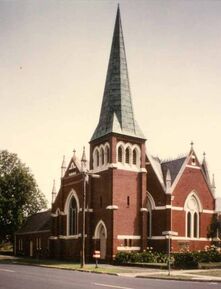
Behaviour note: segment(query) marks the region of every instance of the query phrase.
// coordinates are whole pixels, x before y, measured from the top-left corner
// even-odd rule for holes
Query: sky
[[[221,196],[221,170],[220,166],[221,126],[221,0],[172,0],[102,1],[52,0],[12,1],[0,0],[0,150],[5,149],[18,155],[20,159],[30,167],[41,190],[46,196],[50,204],[53,178],[58,191],[60,184],[60,168],[63,156],[69,161],[75,148],[77,156],[81,158],[83,145],[89,157],[89,141],[98,122],[118,2],[120,7],[135,116],[147,139],[146,148],[150,153],[163,159],[173,158],[188,153],[190,149],[190,142],[194,141],[194,149],[201,162],[205,151],[210,174],[215,174],[216,188],[216,196]]]

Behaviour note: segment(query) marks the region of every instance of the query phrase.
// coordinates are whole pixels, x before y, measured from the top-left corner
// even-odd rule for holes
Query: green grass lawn
[[[2,256],[0,256],[0,263],[4,263],[32,265],[51,268],[65,269],[70,270],[79,270],[91,272],[95,272],[110,273],[114,274],[119,273],[132,273],[134,272],[133,268],[125,270],[124,268],[120,268],[111,266],[110,267],[106,266],[102,266],[102,264],[98,264],[98,268],[95,267],[95,264],[86,264],[82,269],[79,263],[75,263],[66,261],[46,260],[41,259],[21,258],[15,258],[13,259]]]

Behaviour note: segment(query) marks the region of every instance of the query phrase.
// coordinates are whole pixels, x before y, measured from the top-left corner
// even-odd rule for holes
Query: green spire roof
[[[134,117],[129,81],[123,35],[120,13],[119,7],[118,7],[114,31],[110,56],[103,98],[99,122],[95,131],[91,139],[94,140],[103,136],[110,133],[117,133],[129,136],[132,136],[144,139],[146,139],[137,124]]]

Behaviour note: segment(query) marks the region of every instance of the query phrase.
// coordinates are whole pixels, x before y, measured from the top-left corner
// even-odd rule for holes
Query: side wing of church
[[[187,247],[191,250],[199,250],[210,244],[212,240],[208,235],[208,229],[215,214],[214,182],[210,182],[206,160],[200,163],[192,146],[189,153],[184,157],[168,161],[164,161],[150,155],[145,145],[146,140],[134,117],[122,27],[119,7],[118,7],[107,74],[99,120],[98,124],[90,140],[90,155],[88,163],[84,162],[86,158],[84,152],[81,161],[76,156],[75,152],[67,167],[64,161],[62,165],[61,185],[58,193],[53,189],[53,200],[51,212],[51,225],[47,243],[49,256],[58,259],[79,259],[82,251],[82,237],[85,237],[85,250],[87,258],[91,258],[94,250],[100,250],[101,259],[112,260],[119,251],[142,251],[151,245],[155,250],[166,251],[168,246],[167,234],[171,236],[171,251],[177,251]],[[33,240],[27,239],[28,232],[16,233],[16,254],[30,255],[30,245],[32,241],[32,256],[37,256],[37,233],[39,238],[45,238],[45,233],[36,231]],[[23,243],[27,244],[26,248],[20,247]],[[85,181],[85,170],[87,174]]]

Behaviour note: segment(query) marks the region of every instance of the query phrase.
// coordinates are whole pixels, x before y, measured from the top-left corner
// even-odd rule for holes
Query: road
[[[53,269],[30,266],[4,264],[0,264],[0,289],[109,289],[159,289],[200,289],[221,289],[221,283],[209,282],[208,283],[185,281],[179,281],[146,279],[126,277],[121,277],[103,274],[89,273],[65,270]]]

